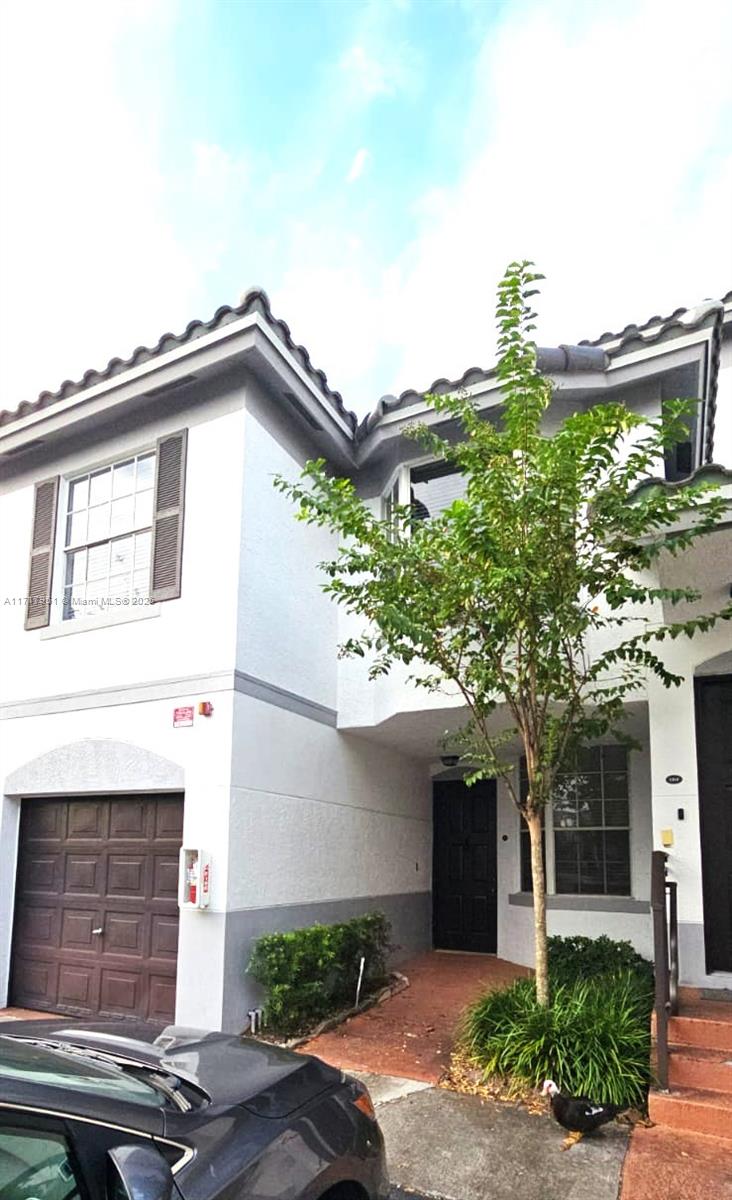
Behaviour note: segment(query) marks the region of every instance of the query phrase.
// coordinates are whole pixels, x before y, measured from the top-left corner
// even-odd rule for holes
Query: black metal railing
[[[669,1018],[678,1012],[678,976],[679,972],[678,949],[677,883],[667,878],[667,854],[662,851],[653,851],[651,871],[651,906],[653,917],[654,943],[656,1045],[658,1082],[661,1089],[668,1090],[668,1066],[669,1050],[668,1027]]]

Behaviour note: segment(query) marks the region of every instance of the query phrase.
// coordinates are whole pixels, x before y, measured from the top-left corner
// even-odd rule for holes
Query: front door
[[[705,936],[707,970],[732,972],[732,675],[697,680],[697,744]]]
[[[460,780],[434,783],[433,939],[435,948],[490,953],[496,953],[497,939],[496,799],[496,783],[492,780],[479,782],[469,788]]]
[[[11,982],[11,1003],[16,1006],[83,1016],[118,1016],[169,1021],[174,1019],[178,932],[177,879],[183,820],[183,797],[155,795],[126,797],[84,797],[62,800],[29,799],[22,802]]]

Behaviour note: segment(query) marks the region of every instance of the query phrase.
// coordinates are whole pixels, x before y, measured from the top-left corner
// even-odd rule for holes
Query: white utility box
[[[181,909],[207,909],[210,902],[211,874],[211,857],[204,850],[181,847],[180,853],[178,902]]]

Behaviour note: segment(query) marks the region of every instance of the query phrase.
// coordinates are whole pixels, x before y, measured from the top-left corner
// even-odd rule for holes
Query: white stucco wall
[[[337,608],[322,592],[323,576],[317,565],[335,552],[335,538],[326,531],[297,521],[295,505],[272,486],[275,474],[296,481],[306,460],[317,453],[288,418],[288,413],[269,399],[255,380],[248,381],[246,390],[245,451],[242,480],[242,513],[237,655],[237,669],[333,709],[336,705]]]
[[[56,460],[40,461],[18,479],[6,479],[0,486],[0,624],[3,667],[0,676],[0,702],[10,702],[233,668],[235,637],[242,466],[244,447],[243,395],[239,389],[188,411],[164,415],[91,447],[70,451]],[[153,446],[157,436],[189,426],[181,599],[128,612],[143,612],[146,618],[107,626],[84,619],[62,622],[60,602],[53,604],[50,628],[24,632],[24,605],[13,601],[27,592],[34,483],[58,473],[65,478]],[[60,570],[56,570],[58,600],[61,594]],[[63,552],[57,547],[56,566],[62,565]],[[60,532],[63,524],[61,512],[56,523]]]
[[[431,790],[427,765],[355,737],[349,737],[328,726],[242,695],[236,697],[232,773],[231,852],[229,908],[237,909],[431,890]]]

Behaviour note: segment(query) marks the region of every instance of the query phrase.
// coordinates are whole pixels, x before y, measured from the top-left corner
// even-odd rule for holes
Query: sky
[[[0,187],[0,407],[10,407],[186,325],[259,285],[348,405],[361,416],[387,395],[493,362],[495,286],[508,261],[531,258],[546,277],[538,303],[540,345],[573,342],[722,295],[732,287],[732,6],[725,0],[613,0],[174,0],[30,1],[2,7]]]

